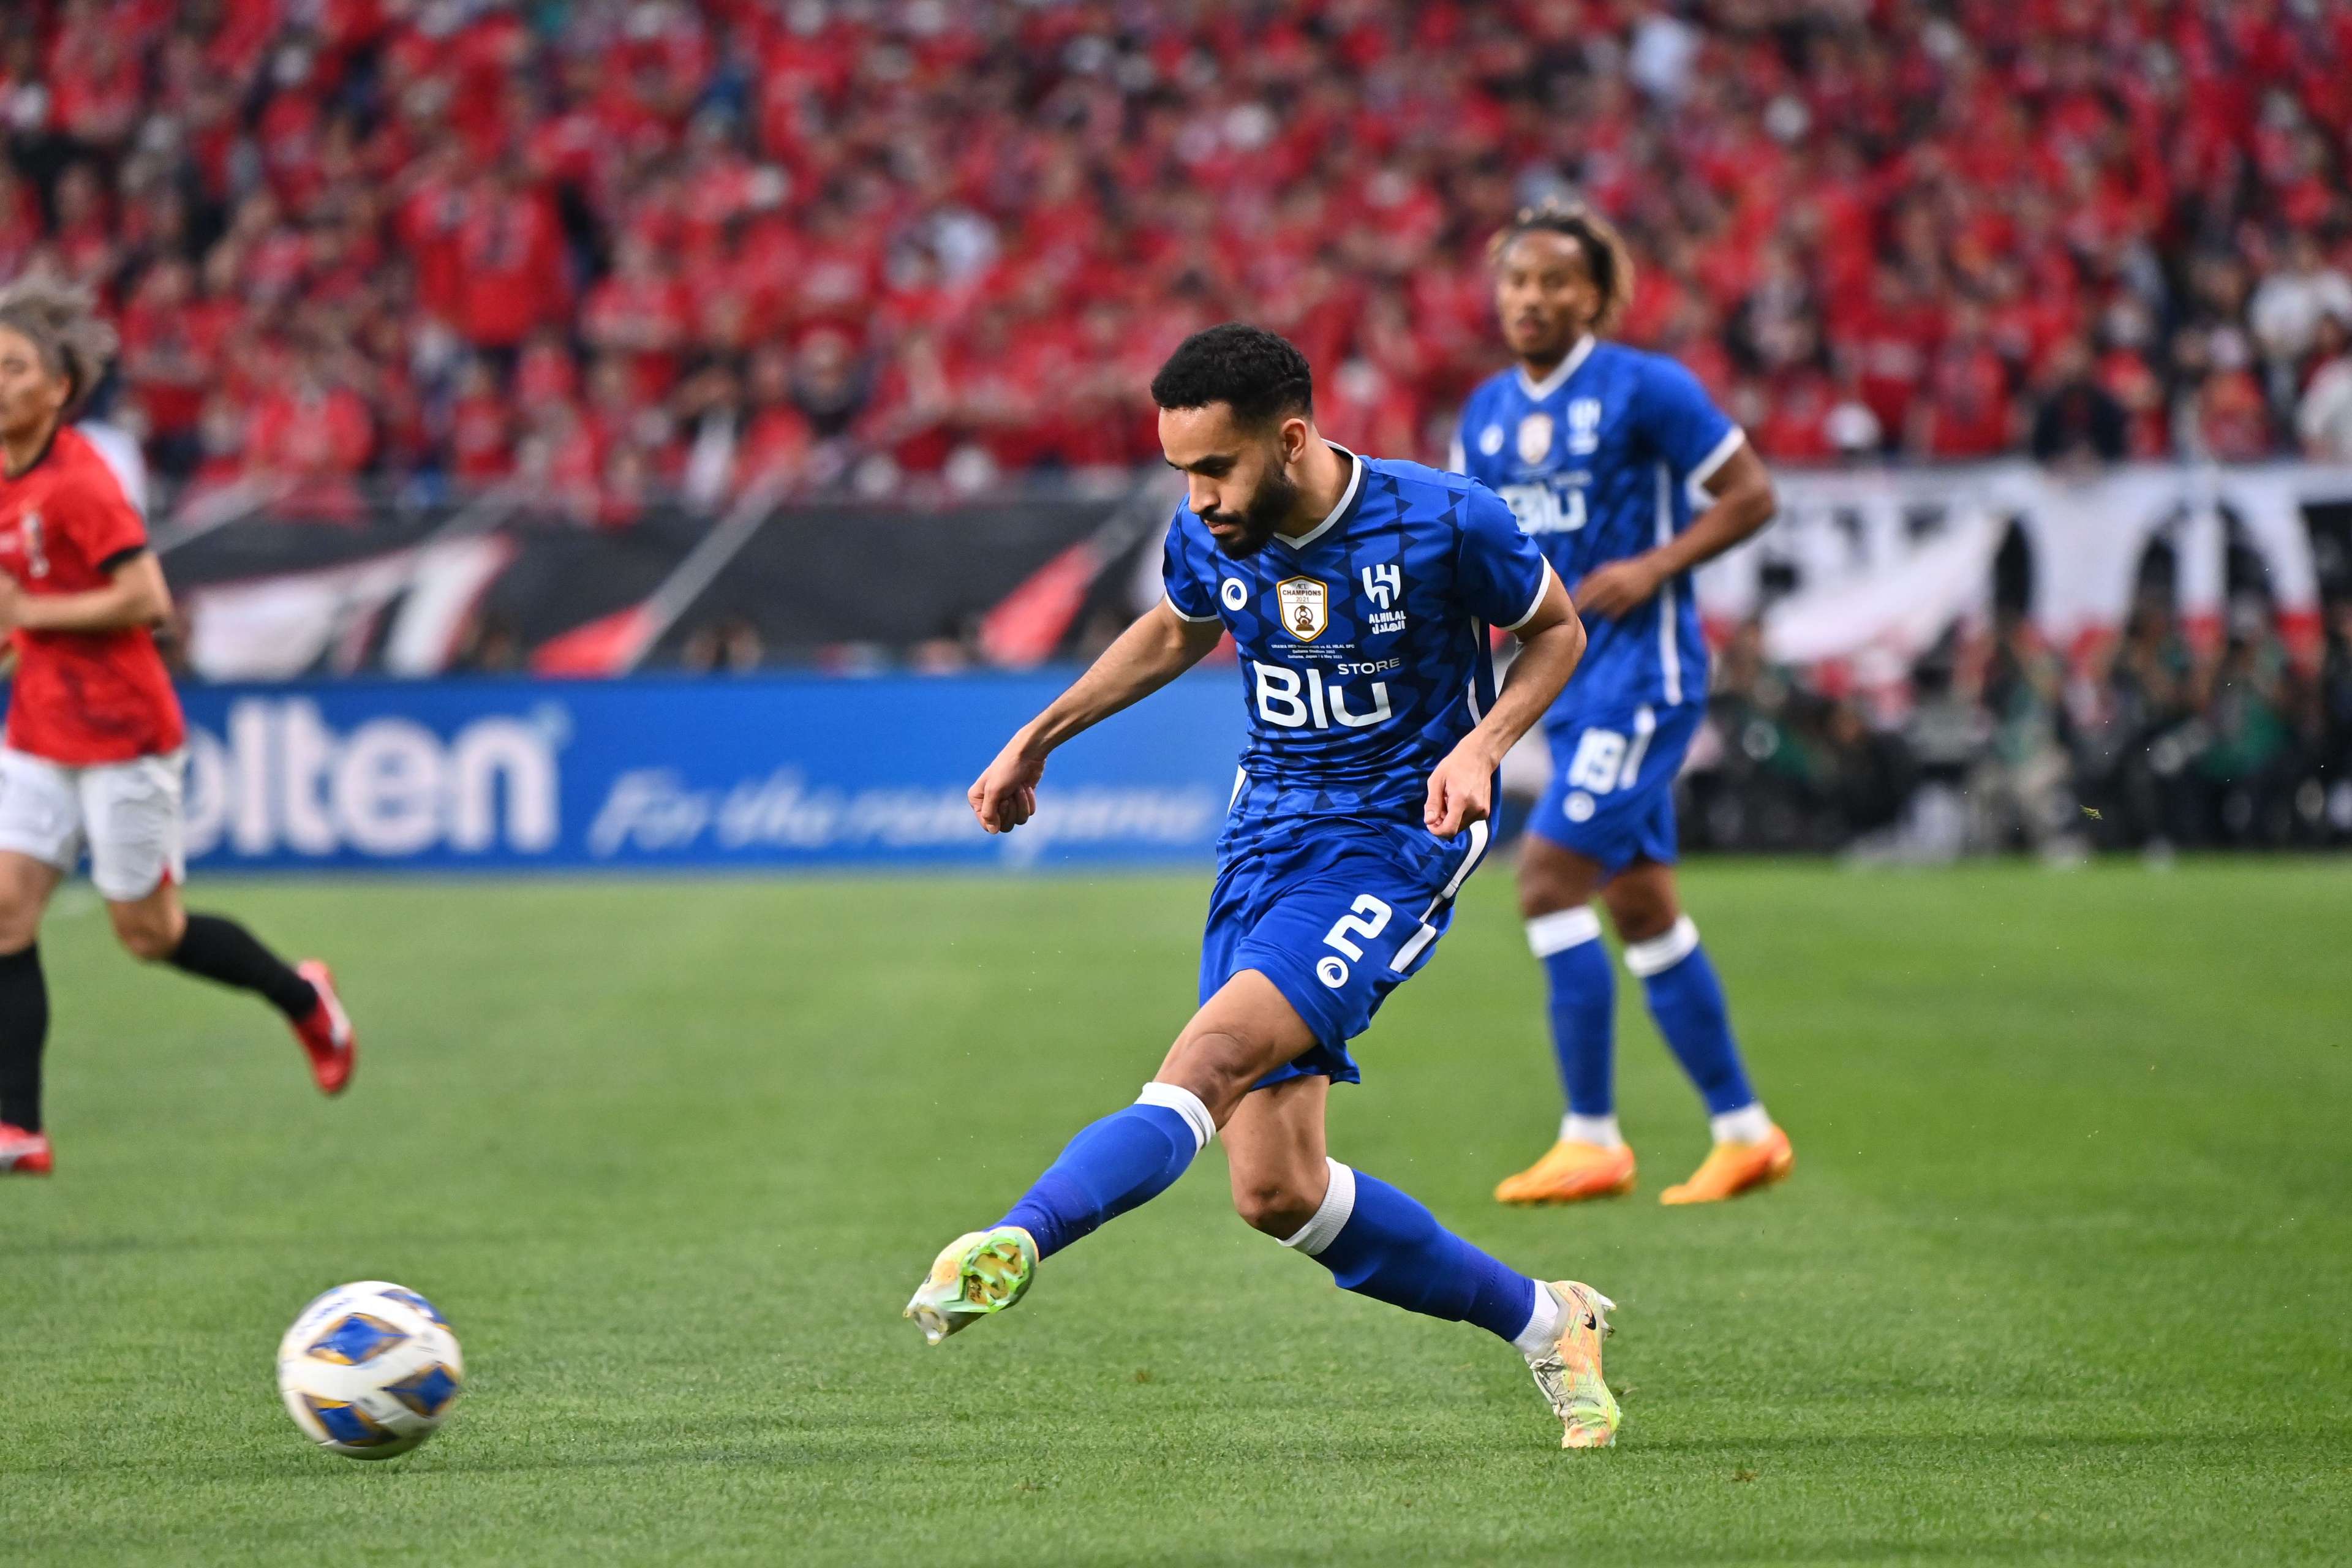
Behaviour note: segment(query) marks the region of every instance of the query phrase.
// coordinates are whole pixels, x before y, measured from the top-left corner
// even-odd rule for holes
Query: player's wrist
[[[1477,765],[1482,771],[1490,773],[1498,769],[1508,746],[1499,736],[1475,731],[1457,744],[1455,754],[1465,761]]]

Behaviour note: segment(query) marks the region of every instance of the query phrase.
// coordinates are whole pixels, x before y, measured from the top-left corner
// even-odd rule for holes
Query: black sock
[[[215,915],[193,913],[187,915],[184,934],[168,962],[184,972],[261,994],[291,1021],[304,1019],[319,1003],[316,989],[235,921]]]
[[[48,1002],[37,943],[16,952],[0,955],[0,1121],[29,1131],[41,1131],[42,1058],[48,1021]]]

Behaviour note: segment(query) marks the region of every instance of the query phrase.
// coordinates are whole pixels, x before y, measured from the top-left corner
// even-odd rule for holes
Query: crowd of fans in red
[[[2049,459],[2352,451],[2352,219],[2344,176],[2352,117],[2352,4],[2179,0],[1199,0],[1140,5],[1113,0],[15,0],[0,22],[0,277],[47,267],[97,286],[126,339],[115,417],[141,431],[160,473],[201,486],[256,476],[296,480],[321,509],[369,476],[475,484],[513,477],[581,517],[618,523],[668,489],[714,502],[763,478],[802,486],[982,485],[1011,470],[1128,464],[1157,457],[1143,387],[1182,332],[1238,315],[1291,333],[1318,366],[1322,422],[1374,451],[1437,454],[1462,393],[1499,363],[1482,247],[1519,204],[1580,193],[1621,221],[1645,266],[1625,335],[1687,360],[1777,459],[1814,462],[1876,449],[1954,460],[2029,449]]]

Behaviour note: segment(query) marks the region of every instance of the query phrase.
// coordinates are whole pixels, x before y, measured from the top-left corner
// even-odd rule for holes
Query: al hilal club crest
[[[1297,577],[1280,581],[1276,589],[1283,627],[1300,641],[1313,641],[1328,626],[1328,586],[1317,578]]]
[[[1554,422],[1549,415],[1534,412],[1524,417],[1517,426],[1516,442],[1517,455],[1523,463],[1532,465],[1541,463],[1549,455],[1553,442]]]

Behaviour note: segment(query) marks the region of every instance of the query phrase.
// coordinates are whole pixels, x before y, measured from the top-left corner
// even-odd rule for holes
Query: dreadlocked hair
[[[69,420],[79,412],[100,382],[120,344],[116,330],[98,315],[94,299],[89,289],[46,278],[27,277],[0,289],[0,327],[16,331],[32,343],[47,370],[66,379],[69,389],[63,416]]]
[[[1636,272],[1630,250],[1615,226],[1586,204],[1549,198],[1540,204],[1520,208],[1508,225],[1495,235],[1486,250],[1489,263],[1496,263],[1513,241],[1532,232],[1564,235],[1578,241],[1601,302],[1591,327],[1596,331],[1606,332],[1618,322],[1633,296]]]

